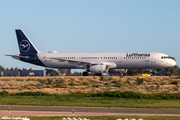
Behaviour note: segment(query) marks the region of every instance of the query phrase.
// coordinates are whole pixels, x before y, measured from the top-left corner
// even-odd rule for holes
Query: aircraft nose
[[[172,60],[170,63],[171,67],[175,66],[176,65],[176,61]]]

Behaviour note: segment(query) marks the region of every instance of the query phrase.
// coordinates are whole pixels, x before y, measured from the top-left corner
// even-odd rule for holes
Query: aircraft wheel
[[[102,73],[97,73],[94,75],[98,76],[102,76]]]
[[[88,76],[88,72],[83,72],[83,76]]]

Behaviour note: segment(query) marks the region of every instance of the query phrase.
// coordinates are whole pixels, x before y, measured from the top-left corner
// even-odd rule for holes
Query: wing
[[[76,60],[63,59],[57,58],[49,58],[51,59],[63,61],[65,62],[65,61],[78,64],[79,65],[84,65],[82,66],[87,65],[91,65],[89,66],[96,65],[106,65],[110,68],[116,68],[117,67],[116,63],[112,62],[96,62],[90,61]]]
[[[51,59],[63,61],[65,62],[65,61],[79,64],[80,65],[89,65],[92,64],[90,65],[94,64],[98,64],[100,63],[89,61],[75,60],[64,59],[56,58],[49,58]]]

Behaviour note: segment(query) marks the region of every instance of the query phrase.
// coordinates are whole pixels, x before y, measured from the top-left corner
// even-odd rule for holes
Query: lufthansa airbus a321
[[[37,50],[35,47],[22,30],[18,29],[17,28],[16,33],[16,34],[20,52],[20,54],[14,55],[6,55],[16,59],[33,64],[46,67],[62,69],[84,69],[83,76],[87,76],[89,71],[90,72],[94,73],[97,75],[102,75],[102,73],[113,72],[113,73],[118,72],[119,72],[123,69],[158,69],[171,67],[177,64],[174,58],[167,55],[163,53],[153,52],[120,52],[102,53],[104,52],[96,53],[60,53],[56,51],[51,51],[47,53],[43,53]]]

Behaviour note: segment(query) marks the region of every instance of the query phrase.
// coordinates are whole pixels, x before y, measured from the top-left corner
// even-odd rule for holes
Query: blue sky
[[[165,53],[176,58],[177,64],[180,67],[180,57],[179,53],[180,37],[180,0],[28,0],[0,0],[0,42],[1,40],[0,49],[0,59],[1,57],[0,65],[6,68],[15,67],[21,68],[44,69],[44,68],[15,60],[10,57],[4,56],[4,54],[18,54],[19,51],[15,34],[15,29],[22,29],[27,35],[39,51],[44,52],[55,50],[59,52],[110,52],[153,52],[153,51]]]

